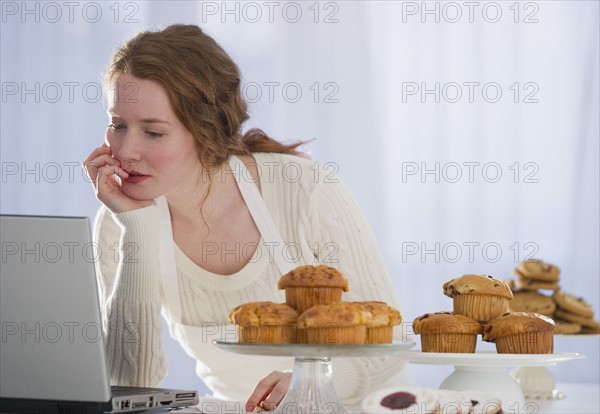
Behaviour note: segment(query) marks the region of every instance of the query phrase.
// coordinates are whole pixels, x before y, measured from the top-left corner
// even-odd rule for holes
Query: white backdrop
[[[175,23],[198,23],[230,53],[243,72],[244,93],[251,106],[251,118],[244,127],[258,126],[282,141],[316,138],[310,145],[313,160],[331,165],[351,189],[372,227],[382,250],[407,322],[426,312],[451,309],[451,301],[441,294],[442,283],[470,271],[508,279],[517,262],[533,255],[562,267],[561,284],[566,291],[585,297],[598,313],[600,309],[599,262],[599,3],[595,1],[477,2],[191,2],[2,2],[1,53],[2,107],[1,111],[2,213],[94,216],[98,203],[78,164],[102,141],[107,119],[100,89],[101,75],[115,47],[136,32]],[[560,381],[599,381],[598,338],[556,339],[556,350],[585,352],[589,359],[551,368]],[[191,362],[165,333],[170,369],[163,386],[200,386]],[[409,366],[417,383],[436,386],[450,369],[446,367]]]

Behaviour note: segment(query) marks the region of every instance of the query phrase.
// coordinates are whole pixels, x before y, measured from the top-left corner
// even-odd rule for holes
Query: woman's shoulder
[[[323,183],[334,182],[338,182],[337,173],[337,165],[333,162],[322,163],[306,157],[288,154],[276,153],[253,153],[262,182],[268,182],[272,183],[277,182],[293,185],[300,185],[304,186],[315,187]]]
[[[301,156],[297,155],[282,153],[274,153],[258,152],[256,153],[252,153],[252,155],[255,159],[258,165],[265,168],[271,165],[275,165],[296,164],[300,165],[305,168],[310,165],[315,163],[311,159],[305,156]]]

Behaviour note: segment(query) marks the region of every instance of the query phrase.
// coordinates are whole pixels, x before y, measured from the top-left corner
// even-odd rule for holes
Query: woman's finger
[[[289,381],[291,377],[291,373],[286,373],[278,371],[273,371],[261,380],[255,387],[246,403],[246,411],[251,412],[256,407],[260,405],[272,392],[283,379],[286,379],[285,389],[282,395],[283,396],[287,390],[287,386],[289,386]]]
[[[119,168],[115,165],[104,165],[98,169],[95,181],[95,185],[97,194],[101,196],[101,193],[109,193],[115,190],[119,185],[113,175],[118,174]]]
[[[114,172],[119,171],[120,176],[124,171],[120,167],[120,163],[115,159],[109,155],[101,155],[89,161],[84,162],[83,166],[86,171],[88,176],[93,184],[98,175],[98,170],[102,167],[108,165],[118,167]]]
[[[289,387],[290,380],[290,376],[283,376],[280,380],[275,386],[267,397],[262,401],[261,405],[265,410],[270,411],[274,410],[278,405],[281,401],[285,395]]]
[[[84,165],[89,162],[102,155],[107,154],[111,155],[111,149],[105,144],[102,146],[94,149],[83,163]]]

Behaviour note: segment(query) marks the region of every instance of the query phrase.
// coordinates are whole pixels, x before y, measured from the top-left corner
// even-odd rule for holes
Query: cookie
[[[508,304],[509,311],[514,312],[533,312],[548,316],[552,316],[556,308],[556,304],[552,298],[533,291],[523,291],[514,293],[513,299]]]
[[[540,260],[531,259],[520,263],[516,270],[521,275],[529,279],[533,279],[546,282],[558,282],[560,273],[560,269],[558,267]]]
[[[580,297],[575,296],[559,290],[555,292],[552,296],[552,298],[560,308],[573,314],[579,315],[586,318],[592,318],[594,313],[590,304]]]
[[[587,327],[582,327],[581,331],[579,332],[582,334],[600,334],[600,326],[596,326],[595,328]]]
[[[544,282],[533,279],[531,279],[520,277],[516,282],[517,288],[523,290],[536,290],[540,289],[545,290],[553,290],[555,291],[560,289],[558,283],[548,282]]]
[[[585,327],[593,329],[600,329],[600,322],[591,318],[587,318],[565,311],[561,309],[557,309],[554,314],[557,318],[578,324],[582,325],[582,328]]]
[[[555,323],[555,327],[554,334],[576,334],[582,331],[582,326],[578,324],[554,318]]]

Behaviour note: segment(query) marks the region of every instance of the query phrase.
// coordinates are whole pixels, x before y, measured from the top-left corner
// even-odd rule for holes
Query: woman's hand
[[[251,412],[257,407],[259,407],[267,411],[272,411],[284,397],[288,389],[292,374],[288,372],[274,371],[265,377],[257,384],[245,405],[246,411]]]
[[[95,149],[84,162],[83,166],[94,187],[97,199],[103,203],[106,207],[114,213],[120,213],[145,207],[153,204],[154,200],[134,200],[123,193],[120,183],[115,179],[114,174],[118,175],[121,179],[125,179],[130,175],[122,169],[120,163],[112,155],[111,149],[105,144],[100,147]]]

